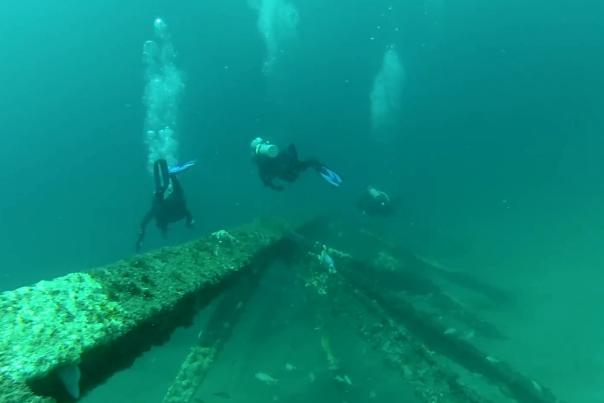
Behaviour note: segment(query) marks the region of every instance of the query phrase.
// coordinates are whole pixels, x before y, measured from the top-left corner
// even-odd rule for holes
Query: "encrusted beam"
[[[269,259],[272,252],[279,248],[288,229],[280,223],[260,221],[228,232],[220,231],[196,241],[179,246],[160,249],[87,272],[74,273],[58,278],[0,294],[0,402],[43,403],[68,401],[98,385],[118,370],[129,367],[138,356],[153,345],[165,342],[175,328],[189,324],[194,314],[261,259]]]

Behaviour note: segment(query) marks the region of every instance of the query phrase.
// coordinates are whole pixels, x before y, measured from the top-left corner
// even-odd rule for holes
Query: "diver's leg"
[[[140,224],[138,236],[136,244],[136,252],[140,251],[145,237],[146,232],[146,228],[148,224],[156,215],[161,202],[163,196],[156,193],[153,198],[152,205],[150,209],[146,214]]]
[[[186,222],[188,228],[194,228],[194,220],[192,215],[188,209],[183,189],[179,181],[175,176],[171,176],[172,186],[172,193],[170,197],[174,199],[179,207],[176,207],[183,211]]]
[[[138,236],[136,243],[136,247],[135,245],[136,252],[139,252],[142,246],[145,236],[146,232],[146,228],[150,220],[153,218],[154,214],[153,209],[147,213],[140,224]]]
[[[305,160],[300,160],[298,156],[297,148],[294,144],[290,144],[287,149],[287,153],[293,166],[294,164],[296,173],[299,173],[305,171],[310,168],[312,168],[318,171],[321,169],[322,165],[318,159],[312,158]]]
[[[323,165],[319,160],[314,158],[311,158],[306,160],[300,161],[298,163],[298,168],[300,172],[307,170],[307,169],[311,168],[317,171],[317,172],[320,171],[323,166]]]

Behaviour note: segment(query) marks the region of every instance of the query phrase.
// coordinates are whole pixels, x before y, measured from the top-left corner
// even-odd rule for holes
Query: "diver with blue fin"
[[[338,188],[342,183],[341,177],[335,172],[327,167],[316,159],[312,158],[304,160],[300,160],[295,145],[291,144],[284,150],[279,150],[279,147],[257,136],[250,144],[253,160],[257,167],[260,178],[264,185],[274,190],[280,191],[284,190],[284,186],[279,183],[275,183],[277,179],[282,182],[292,183],[296,181],[301,173],[310,168],[314,169],[321,177],[331,185]]]
[[[144,217],[140,225],[139,233],[136,245],[136,252],[140,251],[143,243],[148,223],[155,218],[156,225],[164,237],[166,236],[169,224],[177,222],[184,219],[187,227],[194,228],[194,220],[192,215],[188,209],[183,189],[176,175],[182,173],[195,165],[195,161],[191,161],[181,165],[174,166],[169,168],[166,160],[160,159],[155,162],[153,168],[155,189],[151,209]]]

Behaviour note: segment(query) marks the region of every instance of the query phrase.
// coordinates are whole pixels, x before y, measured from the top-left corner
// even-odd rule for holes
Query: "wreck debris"
[[[0,294],[0,304],[3,314],[0,320],[0,401],[20,403],[53,402],[79,392],[72,381],[81,373],[80,387],[87,390],[102,382],[119,369],[126,368],[144,351],[154,344],[163,342],[175,328],[188,324],[196,311],[222,292],[233,281],[250,268],[255,259],[266,258],[267,252],[283,240],[288,228],[275,220],[254,223],[229,232],[237,241],[236,247],[223,240],[231,239],[222,235],[223,242],[217,250],[214,246],[217,240],[212,236],[178,246],[160,249],[84,273],[75,273]],[[71,383],[63,383],[68,377]]]

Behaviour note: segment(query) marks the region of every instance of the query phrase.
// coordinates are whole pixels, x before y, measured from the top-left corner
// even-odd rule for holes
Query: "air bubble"
[[[157,45],[154,41],[150,40],[149,40],[144,43],[143,48],[143,55],[152,57],[156,55],[158,51],[158,49]]]

